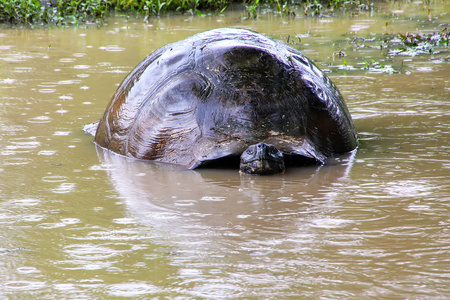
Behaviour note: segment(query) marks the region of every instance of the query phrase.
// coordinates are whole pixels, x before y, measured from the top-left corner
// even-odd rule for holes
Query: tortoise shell
[[[144,59],[123,81],[112,98],[96,130],[95,141],[99,146],[125,156],[181,165],[190,169],[228,157],[239,157],[248,146],[261,142],[273,144],[286,156],[286,162],[303,163],[308,161],[323,163],[327,157],[348,152],[356,148],[357,140],[354,125],[342,96],[330,79],[299,51],[278,41],[249,30],[230,28],[223,28],[204,32],[160,48]]]

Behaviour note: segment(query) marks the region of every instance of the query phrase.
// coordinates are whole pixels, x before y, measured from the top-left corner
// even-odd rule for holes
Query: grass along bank
[[[325,11],[329,14],[336,10],[348,9],[367,10],[374,8],[372,0],[254,0],[244,1],[222,0],[82,0],[0,0],[0,23],[8,23],[12,25],[46,25],[50,24],[63,25],[77,25],[81,23],[102,23],[111,10],[127,13],[138,13],[144,15],[144,21],[152,16],[157,16],[172,12],[182,14],[186,13],[200,15],[207,13],[221,13],[234,4],[243,5],[243,16],[247,18],[257,18],[260,9],[269,9],[276,13],[294,16],[300,13],[312,16],[321,16]]]

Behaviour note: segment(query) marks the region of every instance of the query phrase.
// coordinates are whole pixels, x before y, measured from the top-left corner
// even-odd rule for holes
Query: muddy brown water
[[[376,12],[328,18],[284,18],[261,12],[258,20],[243,20],[241,11],[204,17],[177,16],[153,19],[147,25],[139,19],[117,17],[108,19],[106,25],[43,29],[0,29],[0,299],[152,299],[374,299],[449,299],[450,288],[450,74],[448,49],[442,47],[440,54],[387,58],[386,52],[355,44],[354,38],[389,32],[429,32],[442,30],[441,24],[449,24],[449,6],[442,2],[432,4],[395,2]],[[99,118],[117,86],[130,70],[149,53],[161,46],[204,30],[226,26],[238,26],[255,30],[286,42],[288,35],[301,37],[300,49],[326,71],[344,95],[360,137],[360,148],[351,155],[337,159],[322,167],[290,169],[283,175],[262,177],[240,176],[237,170],[182,171],[169,166],[130,161],[95,148],[90,137],[81,131],[82,126]],[[401,71],[393,74],[333,67],[343,63],[333,53],[344,50],[348,64],[360,69],[363,62],[374,59]]]

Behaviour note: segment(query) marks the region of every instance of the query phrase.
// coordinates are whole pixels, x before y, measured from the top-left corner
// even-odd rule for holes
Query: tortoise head
[[[284,161],[282,152],[277,149],[274,145],[262,143],[260,143],[253,145],[249,146],[242,154],[240,158],[240,171],[244,173],[251,174],[256,174],[263,175],[281,173],[285,171]]]

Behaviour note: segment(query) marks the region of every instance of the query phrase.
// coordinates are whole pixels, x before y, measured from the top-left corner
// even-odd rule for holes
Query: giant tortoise
[[[241,172],[253,174],[270,174],[283,172],[288,165],[323,164],[327,158],[354,150],[357,146],[357,138],[353,122],[342,96],[330,79],[310,60],[297,50],[285,44],[253,31],[233,28],[221,28],[200,33],[181,41],[169,44],[151,53],[125,78],[110,101],[101,120],[90,129],[95,135],[95,144],[121,155],[141,159],[181,165],[189,169],[210,165],[215,166],[224,165],[240,167]]]

